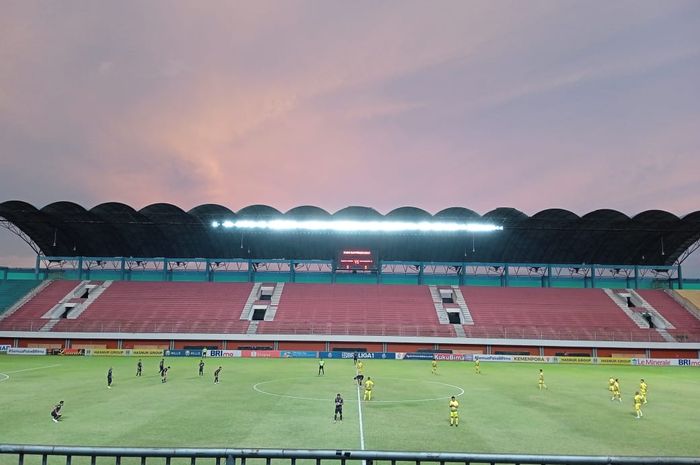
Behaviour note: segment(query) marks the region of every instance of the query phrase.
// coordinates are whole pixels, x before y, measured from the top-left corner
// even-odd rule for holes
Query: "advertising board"
[[[85,355],[90,356],[124,356],[128,355],[127,350],[123,349],[98,349],[87,348],[85,351]]]
[[[319,353],[315,351],[281,351],[281,358],[318,358]]]
[[[480,354],[474,354],[474,360],[493,362],[513,362],[513,356],[509,355],[502,355]]]
[[[130,349],[130,356],[141,357],[163,357],[163,349]]]
[[[208,357],[217,358],[238,358],[242,357],[242,350],[222,350],[216,349],[214,350],[208,350]]]
[[[474,358],[474,354],[444,353],[434,353],[434,360],[447,361],[472,361]]]
[[[162,352],[165,357],[202,357],[202,349],[167,349]]]
[[[393,359],[397,358],[395,353],[385,352],[354,352],[345,351],[341,352],[319,352],[319,357],[329,359],[353,359],[356,353],[358,359]]]
[[[280,351],[276,350],[241,350],[241,357],[260,358],[280,358]]]
[[[606,357],[602,357],[600,358],[594,358],[595,362],[600,365],[631,365],[631,358]]]
[[[47,348],[19,348],[11,347],[7,349],[7,355],[47,355]]]
[[[562,356],[553,358],[558,359],[558,363],[567,364],[590,364],[594,363],[592,357],[577,357],[565,356]]]

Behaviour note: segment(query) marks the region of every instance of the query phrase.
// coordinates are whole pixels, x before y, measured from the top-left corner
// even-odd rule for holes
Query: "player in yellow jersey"
[[[611,401],[618,400],[622,403],[621,396],[620,387],[618,378],[615,378],[613,386],[613,397],[612,395]]]
[[[610,377],[608,381],[609,385],[608,390],[609,388],[610,395],[613,396],[615,379],[612,377]]]
[[[450,426],[458,426],[459,422],[459,412],[458,414],[459,403],[453,395],[449,403],[450,417]]]
[[[642,395],[643,404],[647,404],[647,391],[648,387],[647,384],[644,379],[641,379],[640,384],[639,390],[641,397]]]
[[[474,365],[475,369],[475,373],[477,374],[481,374],[480,366],[480,362],[477,358],[477,360],[475,360],[475,364]]]
[[[641,406],[643,401],[643,397],[638,390],[636,393],[635,391],[634,402],[634,407],[637,419],[641,418],[643,416],[643,412],[641,410]]]
[[[363,374],[364,366],[363,362],[360,360],[359,362],[358,360],[356,367],[358,374]]]
[[[364,393],[363,400],[370,401],[371,401],[372,395],[372,391],[374,384],[374,383],[369,376],[364,384],[365,384],[365,389]],[[358,364],[360,363],[359,361]]]
[[[432,362],[432,374],[435,375],[437,374],[437,362],[438,361],[434,360]]]
[[[548,389],[544,381],[544,374],[542,369],[539,370],[538,382],[538,386],[540,390],[544,389]]]

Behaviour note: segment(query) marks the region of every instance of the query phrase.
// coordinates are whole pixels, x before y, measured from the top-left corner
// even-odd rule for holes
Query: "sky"
[[[564,208],[581,214],[608,207],[632,215],[650,209],[664,209],[682,217],[700,207],[700,1],[630,1],[407,1],[177,1],[47,2],[5,0],[0,17],[0,201],[20,199],[40,207],[58,200],[70,200],[89,208],[105,201],[120,201],[138,209],[155,202],[171,202],[186,210],[203,203],[219,203],[235,210],[251,204],[268,204],[282,211],[301,205],[316,205],[333,212],[350,205],[370,206],[383,213],[402,206],[416,206],[433,213],[450,206],[464,206],[482,214],[504,205],[532,214],[547,208]],[[31,260],[32,251],[6,231],[0,229],[0,265]],[[700,277],[700,259],[692,256],[690,268]]]

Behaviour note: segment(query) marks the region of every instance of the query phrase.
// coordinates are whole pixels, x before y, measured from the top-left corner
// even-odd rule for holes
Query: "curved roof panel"
[[[547,209],[530,216],[513,208],[499,208],[480,216],[472,210],[452,206],[433,215],[416,207],[400,207],[384,215],[371,208],[351,206],[331,214],[316,206],[300,206],[283,213],[268,205],[251,205],[236,212],[222,205],[208,204],[198,206],[187,212],[172,204],[162,203],[150,205],[138,211],[127,205],[115,202],[103,203],[89,210],[73,202],[56,202],[39,209],[25,202],[15,200],[0,203],[0,215],[15,225],[34,241],[46,256],[118,256],[135,257],[332,259],[341,250],[349,247],[373,249],[381,260],[579,264],[618,264],[671,265],[691,244],[700,239],[700,211],[690,213],[682,218],[661,210],[645,211],[631,218],[616,210],[602,209],[579,216],[564,209]],[[488,221],[504,226],[504,230],[492,233],[429,233],[373,234],[252,230],[247,231],[211,227],[212,220],[233,217],[256,219],[282,218],[309,219],[382,219],[458,221]]]

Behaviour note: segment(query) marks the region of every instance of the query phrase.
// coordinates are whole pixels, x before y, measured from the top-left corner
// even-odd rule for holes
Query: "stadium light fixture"
[[[212,221],[212,227],[216,228],[221,227],[226,228],[281,231],[320,231],[343,232],[480,232],[489,232],[503,230],[503,226],[491,224],[477,223],[431,222],[427,221],[416,222],[400,221],[369,221],[347,220],[304,220],[300,221],[294,220],[278,219],[276,220],[239,220]]]

